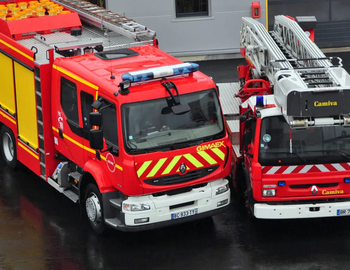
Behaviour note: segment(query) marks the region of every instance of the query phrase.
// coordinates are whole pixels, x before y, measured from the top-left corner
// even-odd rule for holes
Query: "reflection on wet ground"
[[[4,167],[1,162],[0,179],[0,269],[336,269],[347,269],[350,232],[348,228],[349,218],[339,218],[303,220],[267,221],[252,220],[247,217],[241,204],[234,200],[229,211],[213,218],[152,231],[133,233],[125,233],[109,230],[103,236],[95,236],[90,228],[80,216],[79,207],[64,196],[59,194],[42,180],[27,169],[14,172]]]

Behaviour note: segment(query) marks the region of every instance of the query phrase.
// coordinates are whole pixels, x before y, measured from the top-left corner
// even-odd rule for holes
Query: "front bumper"
[[[259,219],[283,219],[306,218],[333,217],[338,216],[342,216],[343,212],[339,211],[342,210],[350,209],[350,201],[345,202],[320,203],[310,204],[302,204],[280,205],[271,205],[263,203],[258,203],[254,204],[254,216]],[[350,215],[350,210],[346,212]]]
[[[224,179],[220,179],[209,183],[204,187],[194,188],[188,192],[175,195],[165,195],[157,197],[150,195],[130,197],[122,203],[124,204],[141,203],[150,205],[152,209],[143,211],[128,211],[122,210],[121,214],[122,218],[120,219],[105,219],[106,224],[118,230],[125,231],[142,231],[186,222],[212,216],[224,212],[228,207],[230,203],[230,190],[218,195],[214,194],[217,188],[228,184],[228,180]],[[147,219],[150,221],[140,224],[135,224],[135,221],[140,219]],[[179,213],[185,213],[184,217],[173,219],[175,214]],[[196,214],[186,216],[187,213],[192,213],[196,209]],[[225,202],[224,204],[217,206],[221,202]]]

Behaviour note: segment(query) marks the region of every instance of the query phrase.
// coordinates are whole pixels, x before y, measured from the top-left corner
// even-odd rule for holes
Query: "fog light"
[[[136,219],[134,220],[134,224],[138,224],[145,223],[149,222],[149,218],[148,217],[146,218],[142,218]]]
[[[216,189],[216,195],[222,194],[223,193],[229,190],[229,185],[227,184],[225,185],[220,187]]]
[[[124,203],[123,206],[124,210],[127,211],[141,211],[150,210],[151,208],[149,204],[140,203],[136,204],[130,204]]]
[[[224,200],[220,201],[217,203],[217,207],[219,207],[227,204],[228,203],[228,199],[226,199]]]
[[[263,191],[262,195],[263,193],[263,197],[271,197],[276,196],[276,190],[274,189],[270,189],[266,190],[261,190]]]

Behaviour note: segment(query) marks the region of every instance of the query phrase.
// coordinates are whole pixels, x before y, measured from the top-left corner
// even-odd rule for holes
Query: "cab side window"
[[[88,131],[92,128],[90,122],[90,112],[94,111],[93,110],[92,106],[91,106],[94,101],[94,96],[84,91],[81,91],[80,96],[81,94],[81,104],[82,116],[83,130],[87,130]]]
[[[104,138],[106,139],[107,143],[107,144],[111,144],[117,146],[118,146],[118,133],[117,124],[116,111],[116,107],[114,103],[107,101],[104,106],[110,105],[109,106],[101,110],[102,118],[102,125],[101,129],[103,130]]]
[[[77,93],[77,89],[76,84],[72,82],[65,78],[61,77],[61,106],[65,115],[66,115],[67,119],[73,122],[78,125],[79,125],[78,103]]]

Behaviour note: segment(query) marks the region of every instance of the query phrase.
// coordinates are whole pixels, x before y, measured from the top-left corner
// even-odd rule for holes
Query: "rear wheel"
[[[12,131],[7,127],[6,126],[2,126],[0,132],[0,147],[1,155],[7,166],[8,166],[12,169],[17,169],[19,164],[18,159],[17,161],[16,141]]]
[[[105,228],[103,211],[102,198],[101,194],[98,188],[95,184],[91,183],[87,185],[85,195],[85,207],[88,220],[93,230],[98,234],[102,234]]]

